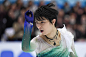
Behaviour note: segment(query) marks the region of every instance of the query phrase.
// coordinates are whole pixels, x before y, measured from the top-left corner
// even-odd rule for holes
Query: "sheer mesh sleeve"
[[[39,52],[40,48],[40,43],[38,39],[40,37],[37,36],[31,40],[31,43],[35,43],[35,47],[36,47],[34,51],[36,52],[36,56]]]
[[[22,50],[25,52],[31,52],[35,50],[36,48],[36,47],[35,43],[31,43],[33,42],[30,43],[31,36],[32,29],[33,25],[32,25],[25,20],[24,27],[24,33],[22,41]]]

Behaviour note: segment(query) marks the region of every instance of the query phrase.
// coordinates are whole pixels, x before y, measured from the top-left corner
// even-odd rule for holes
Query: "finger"
[[[31,17],[31,14],[29,14],[29,17]]]
[[[32,11],[30,11],[31,15],[32,18],[33,16],[33,15]]]

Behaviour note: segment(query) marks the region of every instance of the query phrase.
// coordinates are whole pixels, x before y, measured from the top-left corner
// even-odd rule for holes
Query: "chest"
[[[37,49],[36,48],[36,52],[37,54],[47,49],[51,49],[57,46],[54,46],[48,43],[44,40],[41,38],[40,39],[39,44],[37,45],[39,45]],[[64,48],[68,47],[66,45],[65,39],[61,36],[61,42],[59,44],[62,43],[62,47]],[[58,41],[56,42],[58,43]]]

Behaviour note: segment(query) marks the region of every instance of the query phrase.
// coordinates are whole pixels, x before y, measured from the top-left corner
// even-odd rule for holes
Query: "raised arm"
[[[35,43],[32,43],[30,42],[32,30],[33,24],[33,13],[32,12],[28,10],[27,12],[26,10],[25,16],[24,29],[24,34],[22,40],[22,50],[25,52],[30,52],[34,51],[36,47],[35,48]]]

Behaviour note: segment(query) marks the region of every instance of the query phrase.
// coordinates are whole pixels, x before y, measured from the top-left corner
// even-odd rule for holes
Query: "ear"
[[[56,19],[53,19],[52,22],[53,25],[55,25]]]

